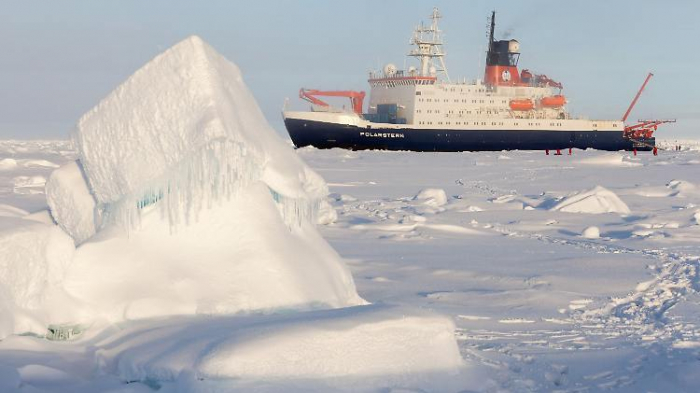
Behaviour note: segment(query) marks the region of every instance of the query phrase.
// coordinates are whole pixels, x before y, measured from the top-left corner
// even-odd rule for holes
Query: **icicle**
[[[213,204],[230,198],[247,186],[261,177],[262,163],[261,155],[251,151],[239,143],[226,139],[220,139],[212,142],[174,166],[165,175],[153,180],[136,192],[123,197],[120,201],[104,206],[105,218],[103,225],[113,222],[128,230],[139,226],[141,210],[155,204],[159,207],[163,217],[167,219],[172,230],[184,223],[185,225],[196,219],[199,212],[204,208],[210,208]]]
[[[290,230],[301,227],[304,221],[311,223],[315,223],[320,205],[320,199],[308,198],[295,198],[287,197],[283,195],[271,188],[269,188],[270,192],[285,223]]]

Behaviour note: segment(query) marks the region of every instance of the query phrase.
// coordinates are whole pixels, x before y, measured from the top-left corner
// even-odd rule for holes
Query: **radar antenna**
[[[415,30],[410,43],[417,47],[407,54],[420,60],[420,76],[436,76],[432,73],[439,73],[443,74],[448,83],[450,80],[445,63],[444,58],[445,54],[442,49],[443,43],[441,35],[441,31],[438,27],[438,20],[442,17],[436,6],[430,16],[432,23],[428,28],[421,23]],[[438,64],[435,64],[437,60]]]

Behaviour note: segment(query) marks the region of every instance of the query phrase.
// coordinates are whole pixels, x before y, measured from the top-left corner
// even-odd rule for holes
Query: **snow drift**
[[[612,213],[629,214],[631,209],[613,192],[601,186],[597,186],[589,191],[583,191],[565,198],[549,210],[576,213],[584,213],[593,214]]]
[[[300,315],[288,314],[244,319],[233,317],[220,317],[209,320],[187,318],[174,323],[132,327],[96,345],[99,362],[107,372],[118,373],[124,380],[137,381],[157,380],[164,382],[190,378],[202,381],[233,378],[244,387],[252,388],[251,381],[266,379],[268,384],[276,380],[285,391],[296,380],[354,378],[354,388],[363,392],[371,384],[421,387],[433,391],[456,391],[457,387],[445,389],[444,377],[464,371],[465,365],[454,337],[454,324],[447,318],[426,312],[382,306],[363,306],[339,310],[314,311]],[[426,374],[435,374],[443,380],[424,381]],[[335,390],[327,387],[318,391]],[[229,390],[238,390],[234,384]],[[370,381],[374,376],[379,381]]]

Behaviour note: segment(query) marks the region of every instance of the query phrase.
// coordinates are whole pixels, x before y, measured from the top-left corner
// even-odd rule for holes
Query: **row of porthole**
[[[419,121],[418,125],[431,125],[434,123],[423,121]],[[491,122],[492,127],[497,125],[502,126],[505,124],[502,122]],[[528,123],[528,126],[541,126],[541,123]],[[562,126],[562,124],[560,123],[550,123],[550,126]],[[455,122],[455,125],[462,125],[462,123],[460,122]],[[451,125],[451,122],[445,122],[445,125]],[[479,122],[473,122],[473,125],[479,125]],[[481,125],[487,125],[487,123],[485,122],[481,122]],[[513,123],[514,126],[519,126],[519,123]],[[442,122],[438,122],[437,125],[441,125],[444,123]],[[469,125],[469,122],[464,122],[464,125]]]
[[[499,110],[493,109],[495,110],[489,110],[485,111],[481,110],[474,111],[475,114],[496,114],[501,113],[507,111],[504,109],[497,109]],[[434,110],[428,109],[427,108],[426,113],[434,113],[439,114],[441,110]],[[461,110],[460,109],[459,114],[464,114],[465,112],[468,114],[472,114],[472,110]],[[416,109],[415,113],[422,113],[422,109]],[[449,114],[454,114],[454,110],[449,110],[446,115]]]
[[[418,102],[433,102],[433,99],[428,98],[424,99],[419,97]],[[472,103],[478,103],[485,103],[485,100],[472,100]],[[450,99],[443,99],[443,103],[448,103]],[[462,103],[466,103],[469,101],[465,99],[462,99],[461,101]],[[491,104],[495,104],[495,100],[489,100],[490,105]],[[455,99],[454,98],[454,103],[459,103],[460,101],[461,100]],[[501,103],[503,104],[507,104],[507,100],[502,100]],[[439,99],[435,99],[435,102],[439,103],[440,101]]]
[[[418,125],[432,125],[433,123],[434,122],[419,121]],[[501,122],[499,123],[492,122],[491,124],[495,126],[496,125],[503,125],[505,124]],[[462,125],[462,123],[460,122],[455,122],[455,125]],[[481,122],[481,125],[485,126],[488,124],[485,122]],[[451,125],[451,122],[445,122],[445,125]],[[473,125],[479,125],[479,122],[473,122]],[[438,125],[443,125],[443,122],[437,122]],[[464,122],[464,125],[469,125],[469,122]]]

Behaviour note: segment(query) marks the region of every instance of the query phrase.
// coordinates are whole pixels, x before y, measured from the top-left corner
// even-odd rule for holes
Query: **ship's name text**
[[[405,135],[402,133],[396,133],[374,132],[370,132],[362,131],[358,134],[361,136],[367,137],[382,138],[405,138]]]

